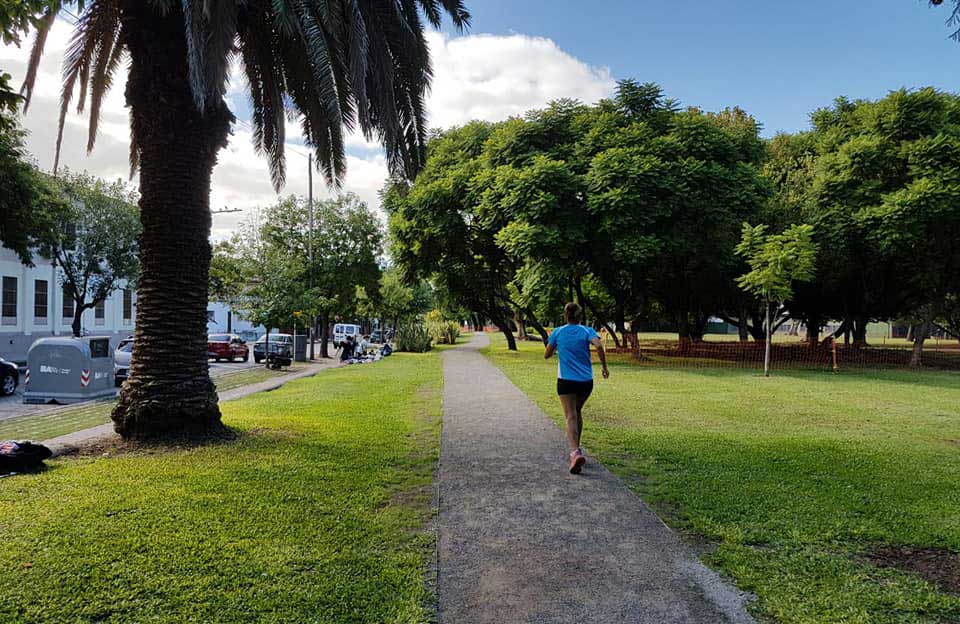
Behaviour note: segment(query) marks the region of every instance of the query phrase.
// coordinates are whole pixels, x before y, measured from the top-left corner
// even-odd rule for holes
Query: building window
[[[132,289],[127,288],[123,290],[123,320],[125,325],[130,325],[132,321]]]
[[[101,326],[105,324],[105,300],[99,300],[95,305],[95,325]]]
[[[16,277],[10,277],[4,276],[2,279],[2,293],[0,293],[0,324],[7,326],[14,326],[17,324],[18,296],[18,281]]]
[[[45,280],[35,280],[34,297],[34,323],[38,325],[47,325],[48,319],[48,282]]]
[[[72,325],[74,314],[74,301],[70,290],[66,284],[63,284],[62,289],[62,323],[65,325]]]

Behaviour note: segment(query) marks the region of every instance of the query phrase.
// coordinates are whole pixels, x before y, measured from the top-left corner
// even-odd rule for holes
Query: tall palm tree
[[[206,433],[221,428],[217,397],[207,365],[206,318],[211,222],[209,199],[211,174],[234,119],[224,99],[231,60],[238,60],[249,85],[256,149],[267,157],[275,188],[284,184],[284,119],[296,118],[329,184],[339,186],[345,172],[344,129],[356,129],[383,144],[391,171],[411,177],[425,160],[426,125],[424,99],[432,75],[424,32],[426,22],[438,28],[445,12],[460,30],[470,23],[462,0],[50,0],[50,10],[38,27],[23,92],[29,100],[46,36],[60,9],[73,7],[80,16],[64,58],[60,129],[76,92],[79,112],[90,103],[89,150],[94,146],[101,103],[120,64],[127,58],[129,70],[125,93],[131,121],[131,168],[140,170],[141,268],[133,365],[113,414],[115,429],[125,437],[140,438],[177,433]]]

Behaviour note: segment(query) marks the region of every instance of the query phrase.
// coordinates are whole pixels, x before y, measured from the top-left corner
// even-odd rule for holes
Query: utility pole
[[[312,151],[308,156],[308,198],[309,220],[308,249],[309,266],[308,270],[309,286],[312,292],[313,284],[314,258],[313,249],[314,225],[313,190],[312,163]],[[311,315],[310,329],[308,335],[310,342],[310,348],[309,357],[311,361],[315,359],[315,339],[316,315]]]

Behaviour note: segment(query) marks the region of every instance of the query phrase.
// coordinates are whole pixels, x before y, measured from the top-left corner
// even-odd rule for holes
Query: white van
[[[361,326],[354,324],[338,324],[334,324],[333,337],[334,348],[339,348],[342,343],[346,340],[347,336],[351,336],[356,340],[358,339],[361,333]]]

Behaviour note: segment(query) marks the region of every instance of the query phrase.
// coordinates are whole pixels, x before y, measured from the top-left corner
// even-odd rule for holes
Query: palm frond
[[[93,150],[98,130],[102,101],[113,85],[113,77],[123,57],[124,48],[119,39],[119,30],[115,30],[107,35],[102,41],[96,52],[96,62],[90,82],[91,104],[89,124],[87,149],[88,153]]]
[[[57,10],[51,6],[37,26],[33,44],[29,58],[24,82],[21,88],[21,93],[24,97],[23,111],[27,111],[30,104],[41,60],[49,32],[56,20]]]
[[[114,50],[120,37],[120,17],[119,2],[115,0],[102,0],[98,2],[89,3],[79,18],[64,57],[60,112],[53,170],[56,175],[59,164],[65,120],[78,80],[91,75],[93,69],[92,97],[96,100],[96,115],[91,111],[91,137],[95,137],[99,116],[100,102],[110,86],[110,78],[119,60],[119,56],[111,66],[110,60],[114,55]],[[96,68],[101,58],[104,65],[103,70],[98,79]],[[112,42],[110,49],[104,52],[107,42]],[[86,96],[86,89],[81,89],[81,95]]]

